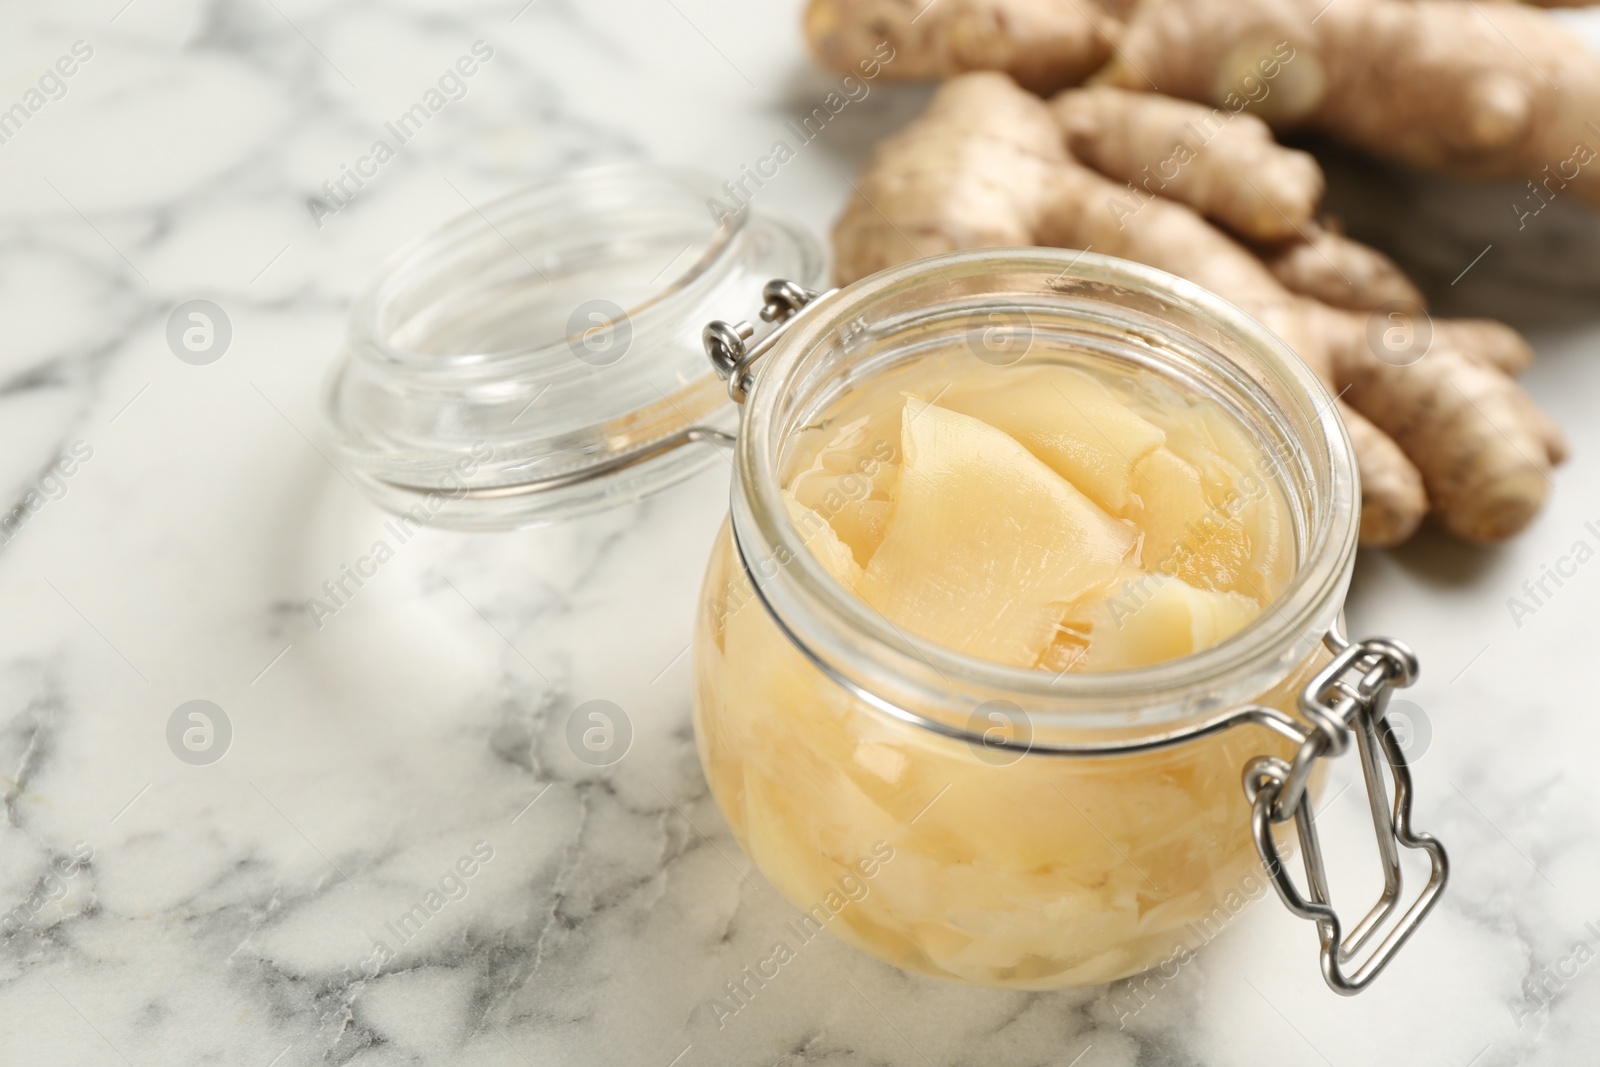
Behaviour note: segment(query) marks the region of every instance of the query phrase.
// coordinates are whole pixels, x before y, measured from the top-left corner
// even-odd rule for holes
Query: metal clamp
[[[1300,697],[1300,711],[1311,722],[1292,764],[1274,757],[1258,757],[1245,768],[1244,789],[1252,805],[1252,830],[1258,852],[1282,901],[1294,914],[1316,922],[1321,942],[1321,966],[1327,984],[1341,995],[1354,995],[1375,979],[1435,905],[1449,877],[1448,857],[1438,840],[1411,828],[1412,783],[1405,756],[1385,716],[1392,689],[1411,685],[1419,672],[1415,655],[1401,642],[1380,638],[1351,643],[1334,632],[1326,640],[1336,657],[1306,686]],[[1358,748],[1384,875],[1384,890],[1368,914],[1345,936],[1340,917],[1330,903],[1327,879],[1307,785],[1318,759],[1347,752],[1352,735]],[[1399,905],[1402,883],[1398,845],[1428,853],[1432,871],[1425,887],[1376,948],[1349,971],[1347,967]],[[1272,833],[1272,824],[1295,823],[1310,893],[1309,901],[1289,876]],[[1392,816],[1383,772],[1385,760],[1394,788]]]
[[[720,377],[728,380],[728,392],[734,402],[743,404],[753,383],[755,363],[773,347],[800,310],[816,300],[835,291],[819,292],[806,289],[796,283],[779,279],[770,281],[763,287],[764,305],[759,314],[763,321],[776,324],[774,328],[752,345],[748,343],[754,332],[754,326],[748,320],[734,323],[718,320],[709,323],[702,332],[702,340],[707,354]]]

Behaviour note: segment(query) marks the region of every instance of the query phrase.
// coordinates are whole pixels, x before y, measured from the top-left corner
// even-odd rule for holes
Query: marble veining
[[[1507,603],[1600,517],[1600,437],[1585,397],[1600,395],[1600,317],[1579,297],[1561,318],[1524,320],[1541,352],[1529,386],[1572,432],[1575,449],[1546,515],[1516,544],[1478,552],[1428,533],[1403,550],[1363,558],[1350,604],[1351,629],[1406,637],[1423,655],[1425,678],[1407,697],[1432,732],[1418,765],[1417,821],[1449,845],[1456,869],[1449,896],[1388,975],[1358,1000],[1334,998],[1316,973],[1314,932],[1269,899],[1246,911],[1170,981],[1045,994],[981,991],[903,975],[823,937],[801,942],[784,903],[737,849],[704,786],[689,727],[689,630],[702,567],[726,506],[723,465],[645,502],[555,528],[485,537],[422,529],[326,616],[310,604],[385,532],[384,521],[331,461],[318,425],[317,397],[354,289],[395,245],[484,200],[582,163],[645,158],[735,176],[834,85],[803,57],[798,5],[699,0],[311,3],[307,0],[73,0],[0,9],[0,104],[22,100],[61,56],[91,51],[0,148],[0,779],[0,1064],[41,1064],[804,1064],[1434,1064],[1450,1067],[1589,1062],[1600,1039],[1600,870],[1590,669],[1600,571],[1581,570],[1530,616]],[[914,114],[926,90],[875,84],[760,191],[761,205],[825,229],[870,143]],[[478,42],[493,55],[334,212],[326,188]],[[1323,815],[1338,891],[1372,891],[1359,788],[1341,767]],[[573,708],[593,699],[623,708],[633,735],[626,757],[604,768],[577,760],[566,731]],[[214,300],[233,327],[228,351],[207,366],[175,359],[165,333],[174,306]],[[220,708],[230,732],[224,757],[208,763],[168,730],[175,708],[198,699]],[[726,990],[782,944],[793,956],[734,1002]],[[1517,274],[1514,238],[1473,283]]]

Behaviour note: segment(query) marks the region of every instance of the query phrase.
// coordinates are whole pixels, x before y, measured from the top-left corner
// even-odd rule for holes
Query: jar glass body
[[[1241,773],[1253,756],[1290,757],[1291,743],[1259,727],[1209,728],[1245,704],[1262,704],[1294,714],[1300,689],[1328,659],[1320,640],[1339,615],[1353,559],[1357,499],[1348,442],[1321,386],[1266,331],[1218,301],[1159,273],[1092,257],[1019,250],[956,254],[885,273],[825,299],[765,357],[741,426],[731,519],[711,558],[696,624],[694,722],[705,775],[736,838],[770,881],[800,910],[805,931],[824,929],[902,969],[983,985],[1036,989],[1103,983],[1185,957],[1268,889],[1251,836]],[[781,505],[786,443],[817,413],[863,381],[969,339],[999,308],[1028,334],[1019,365],[1083,353],[1164,375],[1225,404],[1249,428],[1294,514],[1295,578],[1273,606],[1237,636],[1193,657],[1137,670],[1064,676],[981,663],[907,636],[858,603],[807,554]],[[1001,748],[987,742],[996,727],[1008,735]]]

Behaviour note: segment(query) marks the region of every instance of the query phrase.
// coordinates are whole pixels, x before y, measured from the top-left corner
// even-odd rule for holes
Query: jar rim
[[[947,734],[960,733],[975,709],[999,698],[1020,705],[1034,728],[1063,738],[1116,736],[1143,745],[1152,734],[1180,731],[1223,718],[1266,691],[1311,655],[1338,618],[1353,565],[1359,522],[1359,494],[1352,447],[1332,396],[1301,359],[1268,328],[1232,304],[1192,283],[1147,266],[1092,253],[1046,248],[966,250],[918,260],[870,276],[816,301],[762,360],[743,413],[732,512],[733,536],[759,597],[802,652],[879,709]],[[785,395],[802,387],[806,358],[870,317],[872,304],[931,280],[974,282],[1002,273],[1051,279],[1051,288],[1109,286],[1150,296],[1208,326],[1274,379],[1285,401],[1275,413],[1308,439],[1295,457],[1315,500],[1290,502],[1309,511],[1297,537],[1298,566],[1286,589],[1245,628],[1218,644],[1186,657],[1132,669],[1060,674],[984,661],[905,632],[848,591],[811,555],[783,500],[781,460]],[[976,741],[987,721],[964,734]],[[778,564],[750,568],[751,557]]]

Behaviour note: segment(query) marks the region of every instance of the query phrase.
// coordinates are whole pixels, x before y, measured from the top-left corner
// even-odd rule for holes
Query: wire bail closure
[[[1256,757],[1245,769],[1243,788],[1252,805],[1252,831],[1257,849],[1282,902],[1294,914],[1316,922],[1321,943],[1321,969],[1329,988],[1346,997],[1362,991],[1377,977],[1434,906],[1448,881],[1449,863],[1444,847],[1431,835],[1414,831],[1411,824],[1412,784],[1408,763],[1385,713],[1393,689],[1412,685],[1418,674],[1417,658],[1405,644],[1385,637],[1349,643],[1335,629],[1325,638],[1336,657],[1303,689],[1298,708],[1311,724],[1291,765],[1274,757]],[[1384,887],[1377,902],[1347,936],[1332,904],[1307,784],[1318,760],[1347,752],[1353,736],[1359,754],[1384,876]],[[1398,846],[1427,852],[1432,866],[1427,884],[1377,947],[1351,969],[1346,969],[1400,904],[1402,882]],[[1308,900],[1287,872],[1272,832],[1272,825],[1294,822],[1311,895]],[[1394,791],[1392,813],[1382,760],[1386,761]]]
[[[747,321],[729,323],[723,320],[711,321],[701,333],[706,352],[719,376],[728,381],[729,396],[736,403],[744,403],[754,379],[754,364],[771,349],[800,311],[813,302],[838,290],[820,292],[806,289],[794,282],[775,278],[763,287],[763,306],[758,316],[764,321],[776,325],[754,345],[748,343],[754,334],[754,325]]]

